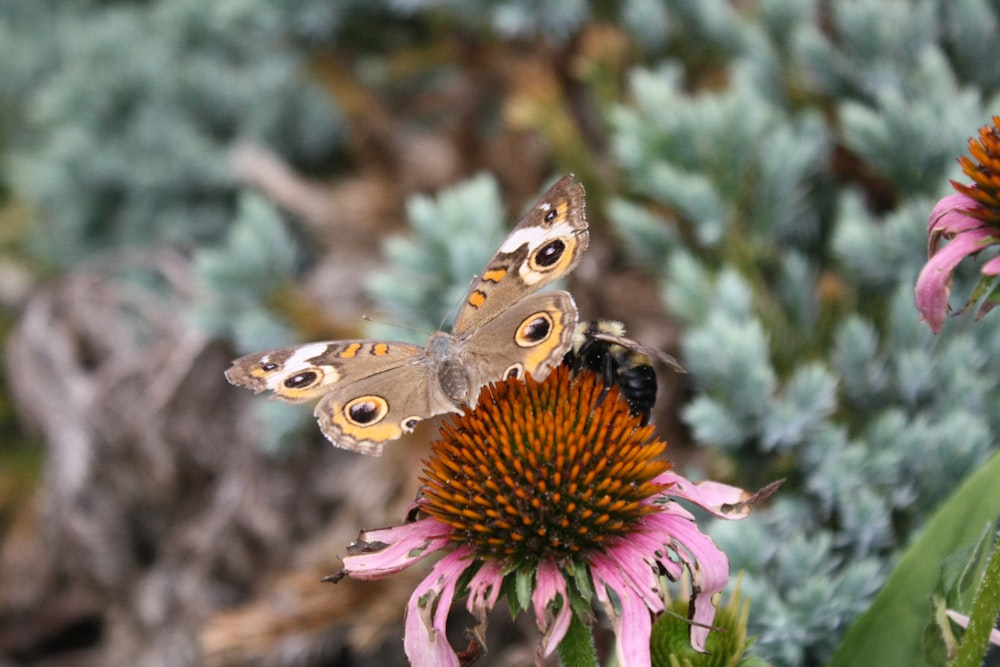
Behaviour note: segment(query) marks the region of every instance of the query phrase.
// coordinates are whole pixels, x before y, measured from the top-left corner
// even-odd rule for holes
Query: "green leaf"
[[[558,653],[563,667],[597,667],[598,663],[592,628],[590,624],[584,621],[578,613],[574,612],[572,616],[570,625],[563,639],[558,646]]]
[[[593,600],[595,593],[591,581],[588,567],[576,563],[572,563],[565,567],[572,579],[577,595],[572,597],[578,597],[588,604]]]
[[[973,546],[964,548],[948,557],[942,565],[942,573],[941,590],[949,606],[964,609],[969,605],[982,578],[993,541],[994,521],[986,524]]]
[[[963,634],[957,655],[949,663],[949,667],[977,667],[982,664],[988,648],[992,640],[993,628],[1000,611],[1000,551],[995,540],[991,540],[992,546],[988,561],[969,614],[968,626]]]
[[[939,585],[933,597],[934,616],[932,621],[927,624],[924,634],[925,653],[932,664],[943,664],[949,655],[954,655],[958,647],[958,641],[952,621],[946,616],[946,610],[950,608],[962,611],[967,610],[971,605],[982,578],[993,539],[994,528],[992,523],[988,523],[980,534],[974,545],[960,550],[946,558],[942,565]]]
[[[975,316],[977,320],[981,319],[1000,303],[1000,277],[993,275],[987,276],[983,275],[977,283],[968,301],[970,305],[982,299]]]
[[[518,607],[526,610],[532,607],[531,598],[534,586],[533,582],[534,570],[519,570],[514,573],[515,589],[515,595]]]
[[[855,621],[828,667],[852,667],[858,665],[929,665],[923,653],[923,630],[932,613],[930,598],[937,582],[939,565],[953,552],[975,540],[984,523],[995,519],[1000,503],[1000,454],[996,454],[965,481],[962,485],[928,522],[921,536],[906,552],[867,612]]]

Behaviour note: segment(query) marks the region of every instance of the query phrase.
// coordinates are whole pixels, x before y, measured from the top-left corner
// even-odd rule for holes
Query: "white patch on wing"
[[[510,253],[515,251],[523,245],[528,244],[529,252],[549,241],[563,236],[573,234],[575,229],[569,222],[563,222],[550,228],[526,228],[515,231],[506,239],[499,249],[500,253]]]
[[[280,373],[277,373],[268,378],[266,385],[269,389],[273,390],[288,376],[297,372],[314,366],[309,360],[325,352],[328,348],[328,343],[318,342],[304,345],[298,348],[285,362],[282,366]]]

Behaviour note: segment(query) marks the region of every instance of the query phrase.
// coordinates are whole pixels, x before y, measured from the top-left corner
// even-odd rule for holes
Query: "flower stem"
[[[598,667],[596,650],[591,631],[589,625],[582,621],[576,611],[574,611],[569,627],[557,650],[563,667]]]
[[[1000,542],[995,542],[983,579],[972,606],[969,623],[954,659],[948,663],[948,667],[978,667],[982,664],[989,642],[989,636],[1000,613]]]

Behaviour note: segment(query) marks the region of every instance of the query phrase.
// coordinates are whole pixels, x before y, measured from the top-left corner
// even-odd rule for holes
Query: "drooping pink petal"
[[[433,626],[433,612],[440,590],[434,587],[444,586],[442,581],[428,578],[415,589],[407,606],[404,636],[404,652],[412,665],[441,665],[445,667],[457,667],[459,663],[457,655],[446,639],[444,627],[438,628]]]
[[[946,246],[935,253],[923,267],[916,281],[915,295],[916,305],[923,320],[927,322],[934,333],[938,333],[942,329],[948,310],[951,276],[956,266],[966,257],[983,249],[985,243],[992,238],[993,231],[981,224],[978,228],[965,231],[958,235]]]
[[[693,622],[691,628],[691,639],[692,647],[703,652],[711,624],[717,611],[711,597],[724,588],[729,579],[729,564],[728,559],[709,537],[700,532],[695,524],[666,513],[648,516],[651,524],[658,525],[661,531],[672,536],[675,544],[674,551],[681,560],[686,563],[691,574],[693,590],[690,617]]]
[[[1000,275],[1000,255],[991,259],[984,264],[980,272],[985,275]]]
[[[448,554],[435,564],[428,576],[418,585],[411,596],[406,609],[404,643],[404,651],[411,665],[434,667],[459,667],[458,656],[447,640],[446,631],[447,617],[460,576],[470,564],[469,557],[471,550],[463,546]]]
[[[591,570],[604,575],[613,571],[623,585],[628,586],[643,602],[650,611],[658,613],[665,608],[658,579],[653,569],[653,563],[657,561],[650,552],[644,552],[637,549],[630,539],[621,542],[608,550],[606,554],[594,554],[590,559]],[[661,550],[665,547],[662,541],[657,547]]]
[[[619,599],[622,607],[621,621],[616,630],[616,650],[619,663],[622,667],[649,665],[651,661],[650,648],[650,640],[652,624],[652,616],[649,608],[631,591],[627,591],[625,595],[620,595]]]
[[[928,257],[936,252],[938,242],[942,237],[959,233],[980,227],[984,223],[977,218],[968,214],[968,210],[979,208],[979,203],[964,194],[955,194],[943,198],[935,205],[929,217],[928,224]]]
[[[666,558],[658,558],[656,554],[663,553],[670,541],[670,536],[662,533],[659,528],[646,522],[644,517],[641,531],[628,536],[627,542],[648,561],[658,563],[662,566],[670,579],[676,581],[683,574],[684,568],[682,563]],[[677,507],[681,512],[687,513],[675,503],[671,503],[663,507],[661,511],[668,511]],[[618,558],[618,545],[608,550],[611,557]]]
[[[717,610],[713,597],[720,591],[721,587],[714,590],[707,590],[702,582],[702,590],[698,592],[698,584],[695,585],[695,590],[689,604],[689,617],[691,622],[690,631],[690,639],[692,647],[697,651],[704,652],[709,632]],[[696,582],[700,579],[709,578],[705,576],[698,576],[703,572],[702,567],[692,564],[692,580]]]
[[[371,550],[365,550],[343,557],[344,571],[354,578],[374,579],[400,571],[423,558],[429,553],[442,548],[448,544],[447,535],[452,531],[449,526],[433,518],[427,517],[412,523],[384,529],[364,531],[359,538],[359,543],[367,543],[372,546]],[[381,548],[376,548],[380,545],[386,545]]]
[[[642,666],[649,665],[651,661],[649,643],[652,625],[651,612],[639,594],[625,581],[620,572],[609,560],[605,559],[600,563],[591,563],[591,572],[594,582],[596,595],[611,622],[616,638],[616,651],[619,665],[623,667]]]
[[[954,193],[940,199],[935,205],[929,217],[928,226],[928,232],[932,231],[939,221],[942,216],[950,211],[967,209],[976,204],[976,202],[966,195],[959,193]]]
[[[479,610],[489,611],[494,607],[501,591],[503,580],[503,568],[499,561],[493,560],[481,560],[481,566],[468,584],[469,592],[467,607],[471,614],[478,615]]]
[[[740,488],[713,481],[704,481],[697,483],[692,483],[675,473],[669,471],[660,475],[655,480],[659,482],[672,484],[666,492],[668,495],[684,499],[694,503],[715,515],[721,518],[736,520],[744,518],[750,514],[750,501],[761,494],[752,494]]]
[[[536,653],[536,662],[552,653],[565,636],[572,618],[572,610],[569,604],[565,578],[557,566],[549,561],[541,561],[536,571],[535,586],[532,596],[532,602],[537,625],[543,636]],[[559,610],[553,615],[553,608],[559,604]]]
[[[477,618],[477,623],[471,630],[473,637],[484,648],[486,644],[485,636],[488,623],[488,613],[494,607],[502,589],[503,577],[503,566],[496,560],[479,560],[480,566],[468,583],[468,590],[467,609]]]

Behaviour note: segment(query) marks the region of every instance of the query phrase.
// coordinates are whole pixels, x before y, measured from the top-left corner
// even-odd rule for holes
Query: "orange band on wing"
[[[482,306],[485,302],[487,297],[485,293],[479,290],[474,290],[469,296],[467,301],[469,305],[473,306],[474,308],[478,308]]]
[[[362,345],[361,343],[352,343],[339,353],[340,358],[352,358],[356,356],[357,352],[361,349]]]
[[[371,354],[375,356],[383,356],[389,352],[389,345],[385,343],[377,343],[372,347]]]
[[[381,442],[397,439],[404,433],[399,424],[390,421],[370,426],[365,427],[339,421],[335,421],[336,425],[341,429],[343,433],[355,440]]]
[[[495,268],[497,269],[492,269],[485,272],[482,277],[482,281],[487,282],[496,283],[500,282],[507,273],[507,269],[503,268]]]
[[[568,346],[572,341],[567,335],[567,314],[563,313],[551,318],[550,329],[547,337],[534,345],[526,345],[524,341],[514,340],[518,346],[528,351],[523,358],[523,366],[525,371],[537,379],[544,379],[549,369],[558,364],[562,359],[565,349],[557,352],[564,344]],[[551,312],[551,316],[558,313]],[[525,321],[530,321],[534,316]],[[521,335],[520,329],[517,335]]]

